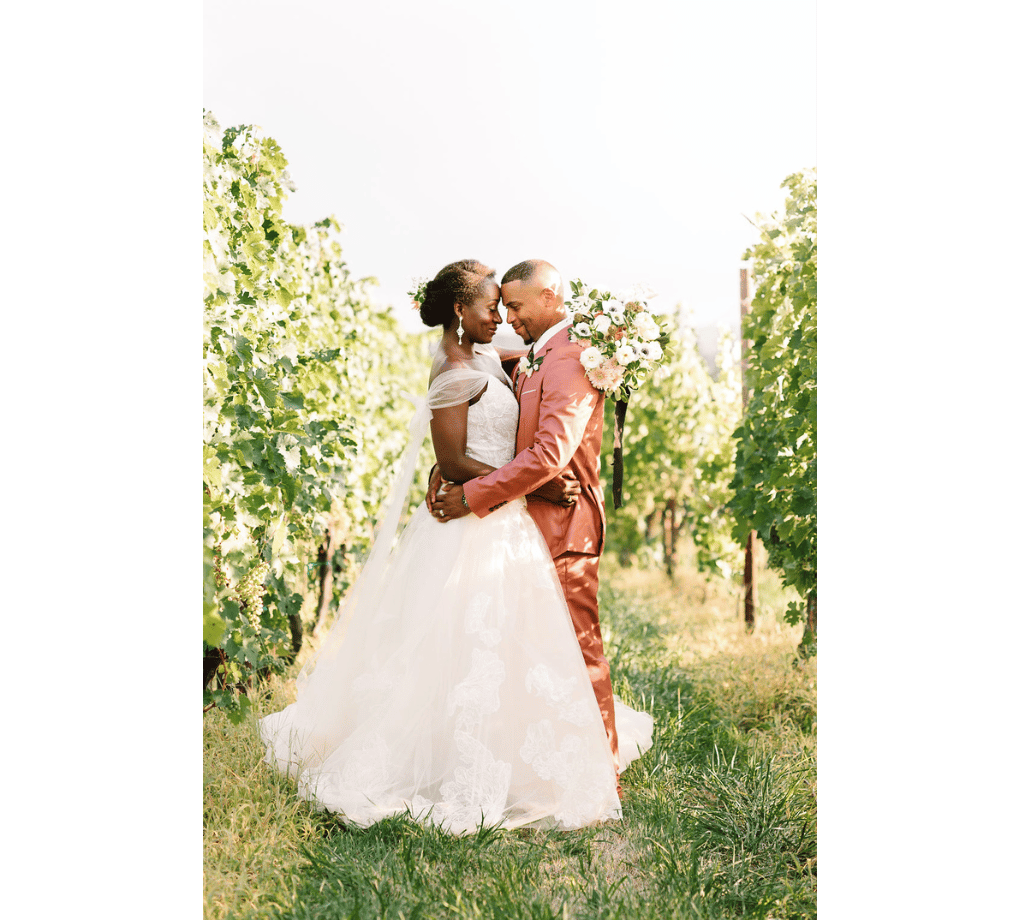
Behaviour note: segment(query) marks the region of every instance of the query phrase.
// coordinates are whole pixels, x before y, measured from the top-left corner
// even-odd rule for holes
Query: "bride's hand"
[[[576,502],[581,490],[580,484],[573,473],[568,470],[564,471],[535,491],[533,494],[542,499],[567,508],[572,507]]]
[[[443,480],[439,470],[439,464],[433,466],[428,485],[425,499],[428,511],[431,514],[433,510],[433,505],[441,485],[443,485]]]

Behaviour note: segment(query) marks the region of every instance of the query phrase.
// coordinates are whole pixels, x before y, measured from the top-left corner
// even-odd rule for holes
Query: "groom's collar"
[[[542,334],[533,347],[532,354],[537,356],[541,350],[551,339],[555,335],[561,330],[567,327],[570,322],[570,317],[568,316],[548,329]]]

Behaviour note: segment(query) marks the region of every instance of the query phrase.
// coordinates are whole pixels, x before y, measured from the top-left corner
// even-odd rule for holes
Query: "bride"
[[[433,364],[426,400],[417,411],[392,498],[370,557],[319,651],[298,676],[298,701],[260,721],[267,762],[296,778],[301,796],[361,827],[401,812],[455,834],[471,833],[483,825],[576,828],[622,815],[611,748],[548,548],[521,498],[480,519],[471,515],[443,524],[432,518],[423,502],[390,550],[428,424],[444,479],[460,481],[487,473],[513,459],[519,407],[491,339],[500,323],[499,290],[492,270],[470,259],[448,265],[426,287],[420,313],[426,325],[445,327]],[[618,704],[621,769],[651,744],[651,717]],[[569,485],[553,481],[538,494],[552,501],[568,500]]]

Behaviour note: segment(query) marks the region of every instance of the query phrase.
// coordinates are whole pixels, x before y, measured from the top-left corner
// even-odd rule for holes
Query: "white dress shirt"
[[[531,354],[537,356],[545,344],[556,334],[562,329],[567,327],[570,323],[570,316],[555,324],[543,333],[537,341],[532,347]]]

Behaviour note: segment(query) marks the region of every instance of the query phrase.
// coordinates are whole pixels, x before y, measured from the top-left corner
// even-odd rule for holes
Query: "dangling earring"
[[[458,328],[458,344],[462,344],[463,326],[462,321],[462,317],[459,317]]]

